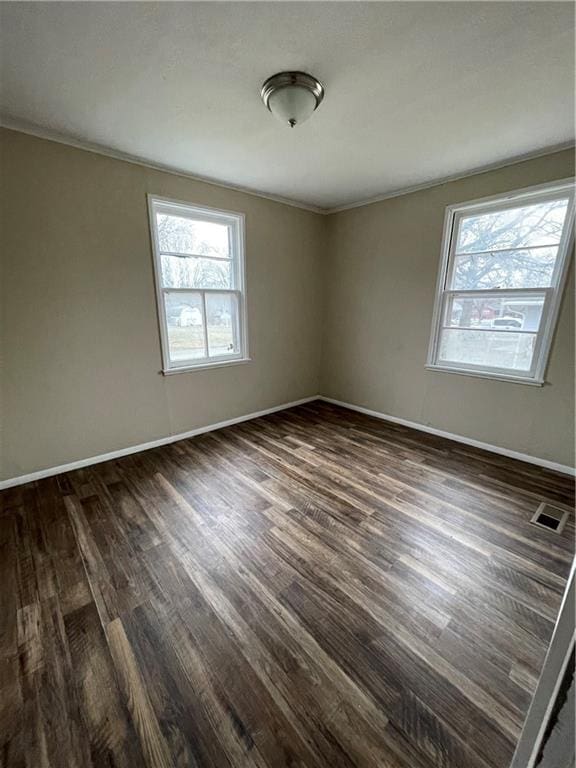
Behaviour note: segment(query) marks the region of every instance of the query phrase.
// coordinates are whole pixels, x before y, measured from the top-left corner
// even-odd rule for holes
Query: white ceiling
[[[57,3],[4,2],[0,4],[2,57],[0,110],[4,116],[194,174],[324,208],[341,206],[499,162],[574,139],[574,6],[568,2],[357,2]],[[259,88],[266,77],[282,69],[306,69],[326,85],[326,100],[307,123],[292,130],[276,121],[260,103]]]

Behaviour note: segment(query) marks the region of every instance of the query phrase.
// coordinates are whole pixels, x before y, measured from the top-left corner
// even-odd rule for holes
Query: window
[[[219,211],[149,196],[149,206],[164,373],[169,373],[247,360],[245,305],[244,249],[244,218],[242,214]]]
[[[574,187],[572,180],[447,208],[446,214],[443,248],[427,367],[439,370],[543,385],[548,355],[559,307],[571,244],[573,223]]]

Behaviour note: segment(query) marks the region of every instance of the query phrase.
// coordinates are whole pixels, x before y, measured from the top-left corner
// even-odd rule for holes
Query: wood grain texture
[[[0,498],[0,765],[6,768],[89,766],[322,768],[508,768],[548,644],[573,554],[574,515],[560,536],[529,524],[542,499],[572,508],[574,482],[564,476],[322,403],[315,402],[250,422],[4,492]]]

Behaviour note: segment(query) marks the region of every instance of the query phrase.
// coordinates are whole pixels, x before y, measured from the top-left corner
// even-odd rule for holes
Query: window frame
[[[185,201],[147,194],[149,224],[152,249],[157,312],[162,360],[162,374],[168,375],[212,368],[223,367],[249,362],[246,287],[245,250],[245,214],[237,212],[214,208]],[[161,256],[170,252],[161,250],[155,216],[159,212],[197,220],[226,224],[232,234],[230,241],[230,260],[234,277],[234,288],[168,288],[163,285]],[[169,343],[165,294],[182,292],[202,294],[205,345],[208,355],[196,360],[185,360],[180,364],[171,361]],[[238,308],[237,329],[239,350],[237,354],[210,356],[207,336],[206,303],[205,296],[210,293],[217,294],[235,294]],[[197,257],[228,261],[224,257],[220,258],[199,255]]]
[[[436,286],[431,331],[426,368],[433,371],[493,379],[538,386],[543,386],[569,267],[574,240],[574,204],[575,198],[574,177],[447,206],[445,211],[440,264]],[[568,196],[567,218],[558,247],[558,254],[550,286],[545,288],[489,289],[461,290],[450,288],[456,261],[455,255],[456,237],[461,219],[465,216],[490,212],[491,208],[500,211],[528,202],[542,202]],[[517,373],[512,369],[461,363],[452,365],[444,361],[438,362],[446,302],[450,296],[466,294],[473,296],[499,294],[505,296],[511,293],[545,295],[543,310],[539,328],[537,332],[531,368],[527,373]]]

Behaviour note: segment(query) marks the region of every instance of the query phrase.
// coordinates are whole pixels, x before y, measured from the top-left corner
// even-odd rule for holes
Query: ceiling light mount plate
[[[261,98],[270,112],[283,122],[287,122],[292,127],[305,121],[318,107],[324,98],[325,92],[324,86],[318,79],[307,73],[299,71],[284,71],[269,77],[261,87]]]

